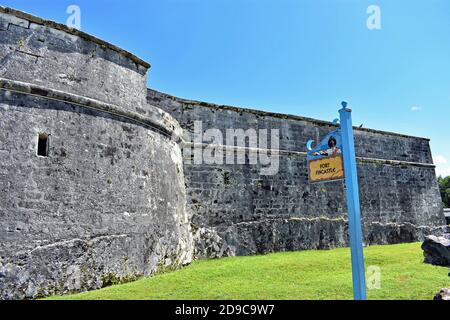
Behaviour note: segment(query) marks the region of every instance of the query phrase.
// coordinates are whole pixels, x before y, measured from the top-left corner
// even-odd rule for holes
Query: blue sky
[[[340,101],[347,100],[354,111],[354,124],[367,127],[431,138],[432,151],[438,166],[438,173],[450,175],[450,146],[446,138],[450,130],[450,1],[446,0],[250,0],[44,0],[0,0],[0,4],[26,11],[45,18],[65,23],[68,17],[65,9],[73,3],[81,8],[81,29],[130,51],[152,64],[149,74],[149,87],[181,97],[331,120],[336,117]],[[381,30],[369,30],[365,24],[370,15],[366,12],[369,5],[378,5],[381,10]]]

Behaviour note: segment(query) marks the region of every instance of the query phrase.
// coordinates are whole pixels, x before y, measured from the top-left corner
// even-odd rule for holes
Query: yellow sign
[[[315,160],[309,161],[309,178],[310,182],[319,182],[337,180],[345,178],[343,166],[343,161],[341,155],[337,155],[331,157]]]

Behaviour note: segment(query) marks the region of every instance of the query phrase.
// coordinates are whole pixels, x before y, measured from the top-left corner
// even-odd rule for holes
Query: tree
[[[442,177],[438,177],[438,179],[439,187],[442,198],[444,205],[445,208],[450,208],[450,176],[444,178]]]

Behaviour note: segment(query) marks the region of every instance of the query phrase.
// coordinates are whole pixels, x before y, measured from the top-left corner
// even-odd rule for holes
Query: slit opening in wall
[[[38,136],[37,155],[43,157],[48,157],[49,147],[49,135],[45,133],[40,133]]]

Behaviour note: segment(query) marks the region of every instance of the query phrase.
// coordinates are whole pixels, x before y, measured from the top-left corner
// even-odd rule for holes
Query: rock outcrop
[[[446,234],[443,236],[427,236],[422,246],[423,252],[424,250],[425,263],[427,263],[439,266],[446,266],[450,267],[450,234]]]
[[[450,288],[445,288],[447,289],[443,289],[435,296],[434,300],[445,300],[450,301]]]

